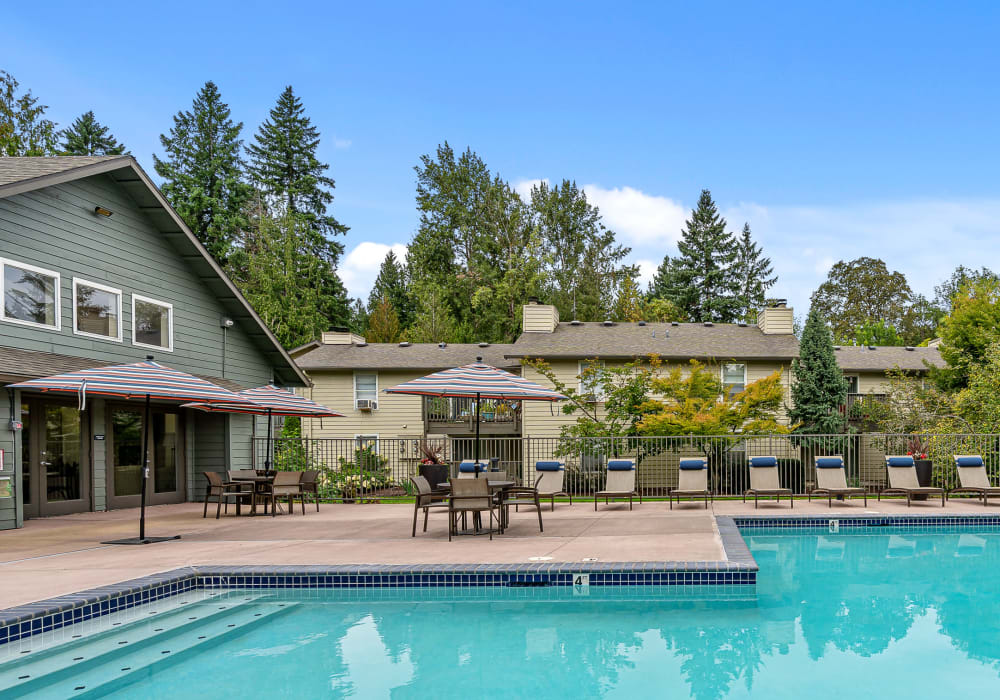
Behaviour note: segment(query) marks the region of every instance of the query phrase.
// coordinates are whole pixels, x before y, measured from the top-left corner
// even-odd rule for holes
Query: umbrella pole
[[[145,519],[146,495],[149,469],[148,462],[150,423],[151,418],[150,413],[150,395],[146,393],[143,427],[143,453],[141,465],[142,472],[140,502],[140,513],[139,540],[145,540]]]
[[[272,408],[268,407],[268,412],[267,449],[265,459],[265,474],[269,476],[273,459],[273,447],[272,426],[273,422],[272,417]]]
[[[479,476],[480,447],[480,393],[477,391],[476,396],[475,414],[476,422],[475,440],[474,453],[474,474],[477,479]]]

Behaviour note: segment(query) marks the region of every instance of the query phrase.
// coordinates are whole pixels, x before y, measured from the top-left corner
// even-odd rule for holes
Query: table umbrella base
[[[141,545],[181,539],[180,535],[172,536],[144,537],[145,538],[134,537],[102,542],[100,544],[117,545]]]

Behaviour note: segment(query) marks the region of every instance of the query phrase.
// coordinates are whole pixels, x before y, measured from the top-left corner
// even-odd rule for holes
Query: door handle
[[[50,462],[45,461],[41,461],[40,464],[46,466],[51,466],[52,463]]]

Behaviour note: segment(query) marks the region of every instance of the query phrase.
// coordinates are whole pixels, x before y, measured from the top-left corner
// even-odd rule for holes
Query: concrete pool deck
[[[147,535],[183,535],[181,540],[143,546],[101,545],[102,541],[136,535],[138,511],[133,509],[31,520],[20,530],[0,532],[0,609],[184,567],[201,565],[482,564],[526,563],[539,556],[549,563],[581,562],[592,558],[602,562],[727,561],[715,519],[717,515],[815,516],[906,515],[1000,515],[1000,506],[985,507],[971,499],[950,501],[946,509],[933,500],[907,507],[904,501],[870,501],[866,508],[860,501],[828,508],[825,501],[795,501],[795,508],[763,501],[759,509],[739,501],[717,501],[706,510],[700,504],[686,503],[669,510],[665,501],[649,501],[629,511],[627,504],[602,505],[595,514],[592,502],[556,505],[555,511],[543,510],[544,533],[539,534],[533,510],[512,514],[511,528],[492,541],[483,536],[447,539],[447,515],[432,511],[427,532],[410,538],[412,504],[324,504],[318,514],[314,505],[292,515],[241,517],[203,518],[200,503],[148,507]]]

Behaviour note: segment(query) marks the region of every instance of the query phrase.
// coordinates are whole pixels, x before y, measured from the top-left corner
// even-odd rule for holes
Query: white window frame
[[[375,379],[375,398],[376,406],[380,406],[379,395],[379,379],[377,371],[359,371],[355,370],[352,376],[353,402],[354,409],[357,410],[358,394],[357,379],[359,375],[374,375]],[[376,408],[372,410],[379,410]]]
[[[174,351],[174,309],[173,304],[165,302],[138,294],[133,293],[131,299],[132,343],[134,346],[170,352]],[[138,342],[136,339],[136,302],[138,301],[156,305],[168,309],[168,315],[169,329],[168,336],[168,345],[164,347]]]
[[[852,393],[849,386],[848,388],[848,393],[851,393],[861,394],[860,383],[860,375],[855,373],[843,374],[845,380],[849,380],[851,378],[855,379],[856,391]]]
[[[374,450],[375,454],[380,454],[380,447],[379,434],[364,433],[362,434],[355,434],[354,438],[356,450],[361,449],[365,446],[360,443],[361,440],[370,440],[374,441]]]
[[[596,402],[602,402],[606,399],[601,386],[593,387],[597,390],[592,394],[588,393],[588,387],[584,386],[583,373],[592,362],[589,360],[580,360],[578,363],[578,390],[580,394],[590,396],[591,394]],[[602,370],[607,366],[604,360],[597,359],[596,362]]]
[[[57,331],[61,331],[61,275],[57,272],[11,259],[0,257],[0,320],[11,323],[37,328]],[[49,276],[55,279],[54,295],[55,299],[55,325],[44,324],[20,319],[7,317],[4,295],[5,286],[4,269],[6,265]]]
[[[73,308],[72,319],[73,334],[105,341],[121,343],[123,339],[123,325],[122,318],[123,296],[122,290],[82,278],[74,277],[72,301]],[[77,325],[78,318],[77,303],[77,289],[80,284],[117,295],[118,299],[117,320],[117,338],[78,330]]]
[[[734,362],[725,362],[720,365],[720,381],[722,388],[722,397],[727,400],[730,396],[730,392],[728,388],[732,384],[727,384],[726,379],[726,365],[742,365],[743,369],[743,390],[745,390],[747,386],[748,372],[748,366],[746,362]]]

